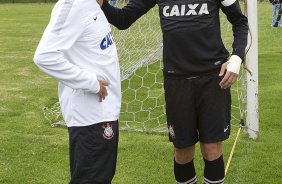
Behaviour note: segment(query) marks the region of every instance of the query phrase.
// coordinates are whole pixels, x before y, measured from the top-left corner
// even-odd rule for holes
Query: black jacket
[[[275,4],[281,3],[282,5],[282,0],[269,0],[270,3]]]
[[[233,32],[234,38],[232,55],[238,55],[243,61],[244,57],[245,48],[247,44],[247,35],[248,31],[247,18],[242,13],[238,1],[234,0],[226,0],[222,2],[219,0],[130,0],[128,4],[121,9],[110,6],[105,0],[102,8],[109,22],[119,29],[126,29],[139,18],[157,4],[159,7],[159,12],[161,27],[163,34],[163,51],[164,75],[185,76],[201,75],[220,68],[222,63],[227,61],[229,54],[222,41],[220,28],[219,13],[220,8],[226,14],[229,21],[233,26]]]

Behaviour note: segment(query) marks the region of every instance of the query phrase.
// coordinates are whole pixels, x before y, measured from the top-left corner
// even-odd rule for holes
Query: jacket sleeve
[[[232,27],[234,39],[232,46],[233,50],[232,55],[236,55],[239,56],[244,62],[245,49],[247,45],[248,29],[248,20],[246,16],[242,14],[238,0],[223,0],[219,2],[222,10],[226,15],[228,20],[232,25]]]
[[[72,63],[66,58],[64,53],[69,50],[81,35],[85,26],[85,24],[81,16],[80,17],[81,12],[75,11],[71,4],[65,3],[61,9],[56,12],[53,11],[51,19],[47,27],[44,32],[36,51],[34,57],[34,61],[37,66],[45,73],[50,76],[56,79],[62,83],[74,89],[79,89],[86,90],[93,93],[99,93],[100,87],[96,74],[80,68]]]
[[[102,10],[103,10],[109,22],[116,27],[121,30],[129,28],[136,20],[146,13],[152,8],[154,7],[156,3],[155,0],[130,0],[127,5],[120,9],[109,5],[107,1],[105,0],[102,6]]]

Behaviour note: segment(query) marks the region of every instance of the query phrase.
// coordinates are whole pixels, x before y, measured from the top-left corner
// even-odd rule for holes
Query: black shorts
[[[116,167],[117,156],[118,138],[119,133],[118,128],[118,121],[113,121],[111,122],[105,122],[83,127],[69,127],[69,143],[70,161],[70,165],[71,177],[70,184],[110,184],[113,177],[115,173]]]
[[[177,78],[165,77],[165,82],[164,82],[166,106],[167,121],[167,125],[169,132],[169,138],[176,148],[184,148],[193,145],[199,141],[205,143],[214,143],[222,141],[228,138],[230,133],[231,107],[231,101],[230,88],[225,90],[220,88],[219,84],[222,79],[217,73],[205,75],[205,76],[185,78]]]

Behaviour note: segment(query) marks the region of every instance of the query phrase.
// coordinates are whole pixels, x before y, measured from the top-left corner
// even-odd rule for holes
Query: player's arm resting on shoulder
[[[156,0],[130,0],[127,4],[127,5],[120,9],[121,8],[114,7],[112,6],[105,0],[97,0],[98,4],[101,4],[101,1],[102,1],[102,5],[101,7],[105,14],[109,23],[110,23],[119,29],[122,30],[129,28],[133,23],[143,15],[148,12],[151,8],[155,6],[156,2]]]
[[[64,52],[71,48],[76,41],[82,33],[84,28],[84,23],[82,18],[81,20],[80,12],[74,10],[69,12],[71,8],[71,4],[70,7],[63,7],[66,9],[54,13],[61,15],[62,13],[66,13],[66,16],[61,16],[58,18],[51,17],[51,19],[44,33],[36,50],[34,57],[34,61],[37,66],[45,73],[50,76],[56,79],[62,83],[74,89],[80,89],[88,91],[95,94],[99,93],[100,89],[100,85],[98,80],[96,74],[87,70],[81,68],[71,63],[65,56]]]

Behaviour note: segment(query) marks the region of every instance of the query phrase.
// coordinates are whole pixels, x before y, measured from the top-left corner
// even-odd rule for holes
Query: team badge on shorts
[[[169,124],[168,127],[168,129],[170,137],[174,139],[175,137],[175,133],[173,128],[175,127],[171,124]]]
[[[114,133],[112,127],[113,126],[109,124],[111,123],[107,123],[103,125],[102,126],[103,130],[104,129],[103,137],[108,140],[112,139],[114,137]]]

